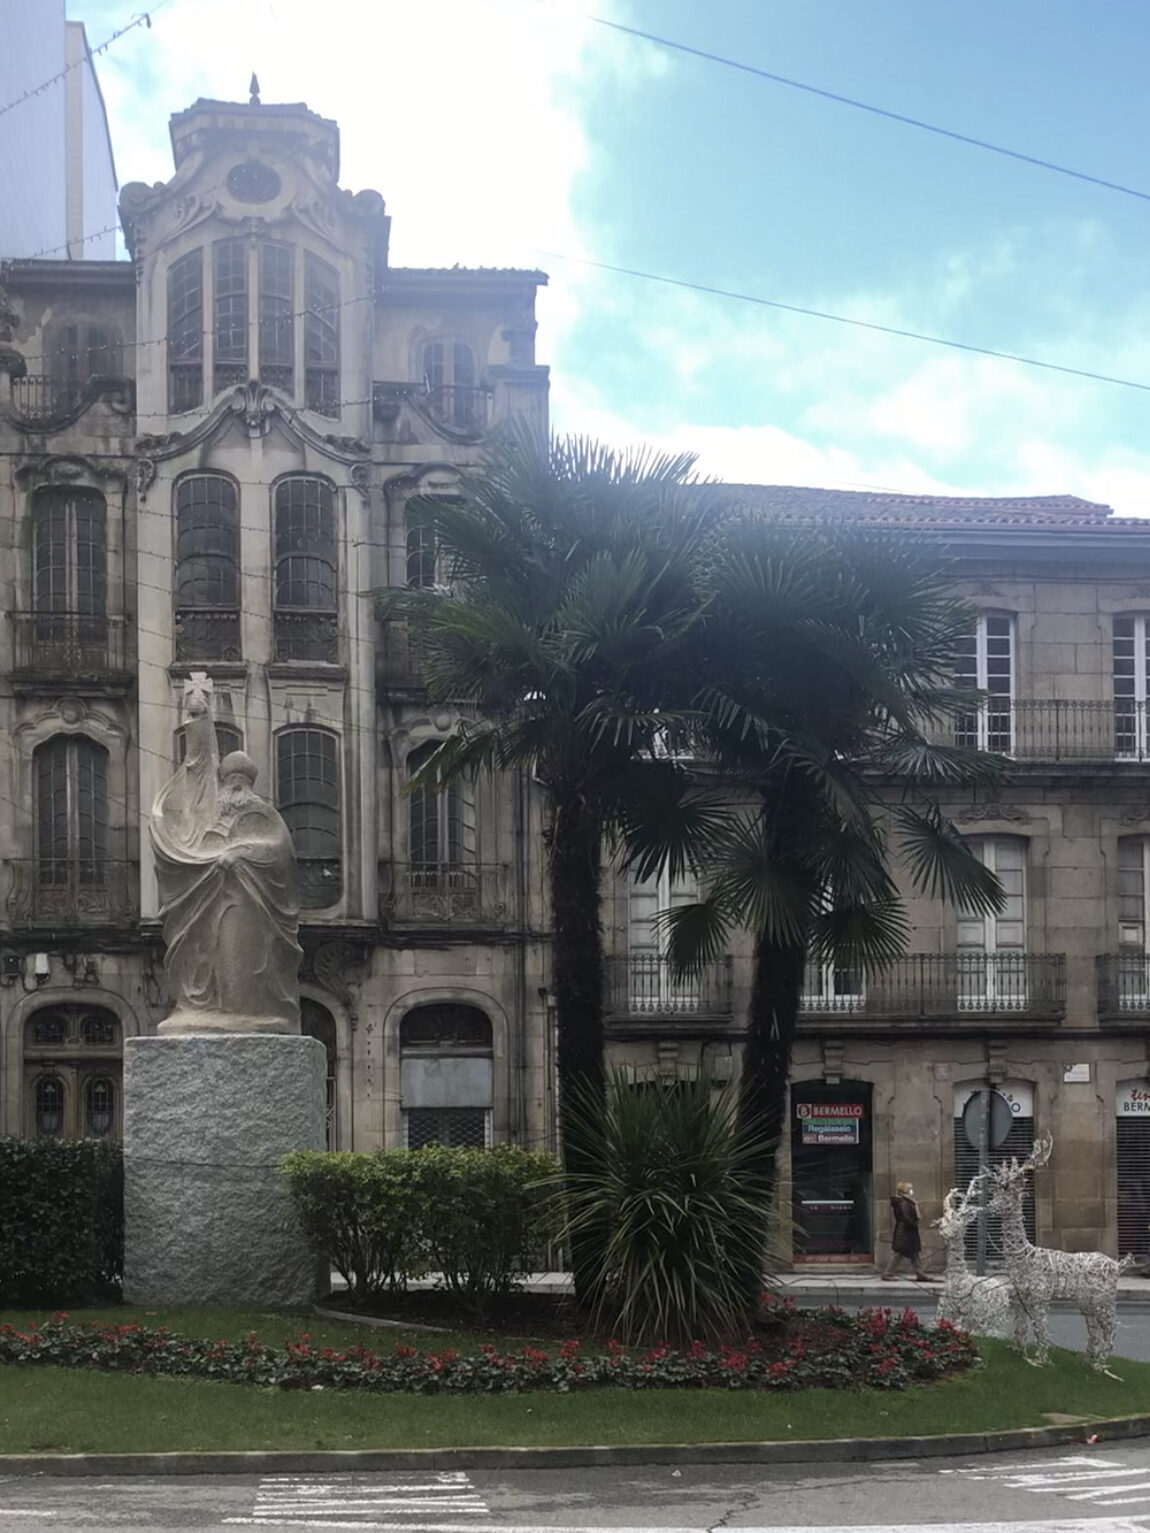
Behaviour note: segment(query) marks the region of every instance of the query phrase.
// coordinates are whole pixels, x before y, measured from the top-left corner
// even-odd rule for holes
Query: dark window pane
[[[107,610],[107,584],[106,509],[104,498],[97,490],[48,488],[37,491],[33,508],[33,568],[34,610],[39,614],[73,614],[90,618],[103,618]]]
[[[202,403],[203,313],[203,253],[196,249],[173,263],[168,276],[168,329],[169,405],[174,414],[189,410]]]
[[[63,1084],[57,1077],[42,1077],[37,1081],[35,1091],[35,1133],[41,1137],[57,1137],[62,1134],[64,1126],[65,1093]]]
[[[342,880],[341,855],[340,792],[336,736],[323,729],[293,728],[282,731],[277,738],[277,804],[290,831],[300,867],[301,903],[307,908],[322,908],[339,900]]]
[[[325,481],[300,477],[280,482],[275,491],[275,604],[277,608],[307,608],[329,611],[336,611],[336,551],[332,487]]]
[[[263,242],[260,248],[259,339],[260,379],[267,385],[289,393],[293,391],[294,352],[293,251],[289,245],[276,242]]]
[[[37,851],[37,875],[40,886],[103,886],[106,876],[108,828],[108,754],[102,746],[82,736],[58,737],[44,743],[35,752]]]
[[[323,414],[339,415],[339,276],[334,269],[310,253],[305,257],[305,404],[311,409]]]
[[[416,1007],[404,1016],[401,1023],[401,1048],[488,1049],[492,1048],[492,1029],[488,1017],[477,1007],[454,1003],[442,1003]]]
[[[84,1091],[84,1130],[86,1137],[105,1138],[111,1134],[115,1125],[116,1090],[113,1082],[109,1077],[99,1076],[88,1079]]]
[[[177,603],[179,607],[239,608],[239,535],[237,494],[231,481],[214,474],[182,479],[177,488]]]

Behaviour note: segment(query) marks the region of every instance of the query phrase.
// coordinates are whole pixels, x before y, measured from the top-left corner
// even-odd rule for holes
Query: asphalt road
[[[848,1529],[879,1527],[898,1533],[944,1527],[978,1533],[1150,1533],[1150,1444],[1138,1443],[1102,1450],[1090,1447],[965,1459],[767,1469],[735,1467],[447,1473],[94,1480],[23,1478],[0,1481],[0,1527],[18,1533],[137,1529],[158,1533],[187,1529],[364,1529],[390,1533],[589,1533],[602,1529],[671,1533],[784,1533],[805,1528],[841,1533]]]

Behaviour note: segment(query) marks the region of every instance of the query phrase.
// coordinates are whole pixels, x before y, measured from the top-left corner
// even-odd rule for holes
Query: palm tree
[[[706,721],[699,736],[701,756],[742,808],[694,851],[707,896],[665,917],[672,961],[689,970],[724,951],[736,926],[749,928],[754,943],[754,968],[740,1090],[740,1118],[764,1149],[759,1174],[769,1181],[783,1131],[791,1057],[807,964],[830,960],[858,970],[879,970],[905,951],[909,927],[893,864],[900,860],[915,888],[983,913],[1001,908],[1002,890],[941,811],[939,795],[999,780],[1002,765],[995,757],[934,743],[937,726],[973,703],[951,685],[956,656],[973,616],[948,592],[930,549],[878,528],[804,525],[746,517],[728,521],[714,546],[700,599],[705,619],[691,635],[692,664],[682,668],[680,686]],[[756,1295],[762,1269],[758,1252],[748,1252],[747,1297]],[[657,816],[650,817],[645,844],[658,846]]]
[[[716,832],[722,817],[664,746],[685,720],[665,707],[666,677],[699,622],[697,579],[700,558],[716,523],[713,497],[692,478],[692,458],[616,452],[583,438],[546,439],[521,426],[495,447],[477,474],[465,478],[457,498],[425,497],[408,509],[434,541],[445,587],[390,593],[382,599],[386,611],[407,620],[430,697],[465,706],[468,717],[425,766],[415,784],[436,787],[491,769],[529,770],[546,791],[551,815],[546,837],[553,932],[552,952],[562,1141],[567,1168],[578,1172],[580,1149],[569,1132],[573,1100],[603,1091],[603,957],[599,907],[604,840],[627,836],[631,824],[658,804],[662,831],[657,851],[638,859],[641,872],[651,872],[665,859],[681,870],[688,846]],[[585,1254],[573,1251],[577,1293],[585,1290]]]

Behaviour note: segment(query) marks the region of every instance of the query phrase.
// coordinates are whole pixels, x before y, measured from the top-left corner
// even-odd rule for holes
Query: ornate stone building
[[[515,775],[437,796],[404,791],[413,768],[457,723],[450,710],[428,707],[401,627],[377,619],[373,592],[437,579],[433,553],[405,523],[413,492],[451,493],[493,426],[519,415],[546,420],[547,372],[534,361],[536,271],[409,270],[390,266],[383,199],[340,190],[338,128],[302,107],[200,102],[172,120],[173,179],[124,189],[120,205],[130,262],[8,262],[0,305],[0,852],[0,1133],[117,1134],[122,1038],[153,1029],[164,1011],[156,888],[145,825],[153,796],[180,756],[177,699],[191,670],[213,677],[222,746],[244,745],[293,831],[303,876],[304,1024],[328,1045],[331,1143],[350,1149],[426,1141],[553,1143],[554,1075],[542,854],[545,807],[529,779]],[[1150,1216],[1150,737],[1150,523],[1119,521],[1080,500],[960,501],[749,487],[739,493],[776,514],[866,517],[927,529],[978,610],[963,673],[989,700],[957,726],[964,742],[1008,755],[1012,770],[999,795],[949,806],[1009,891],[1003,916],[988,922],[915,898],[913,954],[875,980],[822,968],[808,976],[786,1149],[804,1261],[869,1261],[882,1238],[884,1198],[897,1177],[913,1174],[928,1211],[953,1180],[1050,1128],[1057,1145],[1032,1214],[1039,1235],[1059,1243],[1143,1249]],[[653,915],[693,891],[616,880],[607,891],[608,1033],[613,1059],[641,1075],[699,1069],[718,1082],[734,1076],[749,985],[745,950],[686,983],[668,973]]]

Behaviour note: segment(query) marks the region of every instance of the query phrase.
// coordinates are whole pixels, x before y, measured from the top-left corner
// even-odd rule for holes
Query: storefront
[[[1006,1080],[991,1086],[975,1081],[957,1084],[954,1089],[954,1145],[955,1185],[963,1192],[982,1169],[1028,1158],[1035,1143],[1035,1093],[1033,1083],[1021,1080]],[[969,1225],[966,1232],[966,1257],[975,1264],[982,1255],[991,1262],[1001,1262],[1001,1221],[987,1211]],[[1035,1213],[1032,1183],[1027,1189],[1024,1201],[1024,1217],[1028,1239],[1035,1241]]]
[[[1150,1080],[1128,1080],[1118,1083],[1116,1102],[1116,1140],[1118,1251],[1119,1257],[1131,1253],[1142,1259],[1150,1257]]]
[[[848,1081],[833,1085],[820,1082],[793,1084],[791,1100],[791,1148],[795,1263],[870,1263],[873,1258],[872,1181],[872,1088],[868,1082]]]

